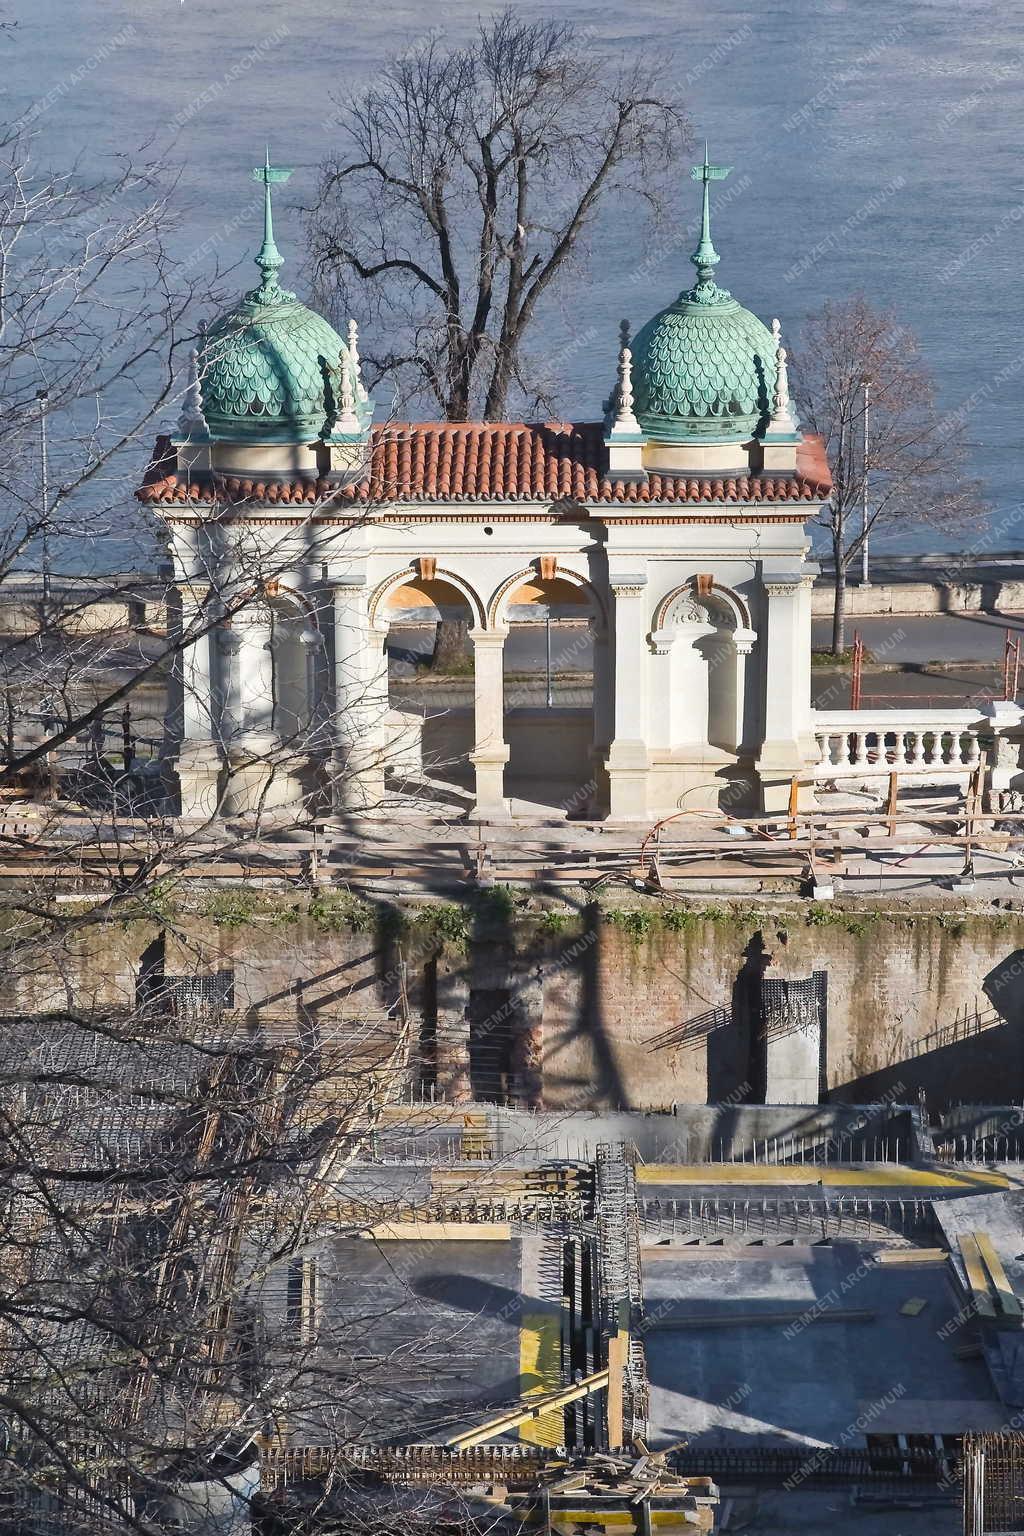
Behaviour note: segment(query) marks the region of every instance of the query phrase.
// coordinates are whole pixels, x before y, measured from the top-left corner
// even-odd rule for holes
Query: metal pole
[[[546,666],[546,707],[549,709],[553,707],[552,676],[551,665],[551,640],[550,611],[548,607],[545,618]]]
[[[868,512],[869,419],[870,379],[864,378],[863,382],[863,455],[862,478],[862,525],[861,586],[870,586],[869,565]]]
[[[48,399],[48,389],[41,389],[36,392],[36,399],[39,403],[41,490],[42,533],[42,593],[44,605],[49,603],[51,592],[49,539],[49,509],[47,420],[46,411]]]

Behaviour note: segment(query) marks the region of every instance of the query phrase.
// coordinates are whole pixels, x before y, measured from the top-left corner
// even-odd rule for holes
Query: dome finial
[[[263,242],[255,261],[262,275],[261,285],[246,296],[255,302],[268,303],[294,299],[295,295],[281,289],[277,280],[277,274],[284,262],[274,240],[271,193],[272,184],[286,181],[292,173],[291,168],[279,168],[271,166],[268,145],[264,165],[253,168],[252,175],[254,179],[264,183],[264,223]]]
[[[620,347],[616,390],[610,403],[614,412],[613,431],[618,434],[639,432],[639,426],[634,413],[634,398],[632,382],[632,352],[630,346],[630,322],[623,319],[620,323]]]
[[[768,435],[772,437],[789,436],[797,433],[798,421],[793,408],[789,389],[787,351],[782,344],[780,321],[776,317],[772,322],[771,332],[775,348],[776,366],[776,382],[772,403],[772,413],[768,428]]]
[[[203,410],[200,376],[202,351],[206,341],[206,323],[200,320],[199,326],[198,347],[191,349],[189,356],[189,376],[178,421],[178,430],[185,436],[207,438],[209,434]]]
[[[731,167],[712,165],[709,160],[708,145],[706,140],[704,162],[691,168],[691,177],[702,181],[702,219],[700,240],[690,259],[697,268],[698,284],[713,282],[713,270],[720,258],[713,245],[710,230],[709,183],[714,180],[724,180],[731,172]]]

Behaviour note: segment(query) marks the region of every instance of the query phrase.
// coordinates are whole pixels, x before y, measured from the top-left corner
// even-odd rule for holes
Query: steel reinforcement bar
[[[530,1485],[552,1453],[541,1447],[510,1445],[483,1445],[461,1450],[430,1444],[394,1447],[364,1445],[276,1447],[263,1448],[260,1457],[261,1485],[263,1492],[281,1491],[298,1483],[343,1483],[345,1479],[368,1472],[392,1482],[458,1485],[486,1481]]]
[[[830,1199],[798,1198],[746,1199],[707,1196],[685,1199],[641,1201],[639,1214],[642,1238],[672,1236],[757,1237],[772,1236],[824,1238],[839,1236],[873,1238],[931,1235],[936,1229],[932,1204],[928,1199],[841,1197]]]

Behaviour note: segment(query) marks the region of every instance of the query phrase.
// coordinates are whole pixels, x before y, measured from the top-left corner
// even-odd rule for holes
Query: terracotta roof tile
[[[582,503],[660,504],[798,501],[819,502],[828,494],[832,481],[820,438],[808,437],[797,449],[797,475],[745,474],[729,478],[652,474],[642,481],[609,478],[605,472],[604,430],[601,424],[463,424],[425,423],[374,427],[370,471],[359,481],[340,487],[325,480],[259,481],[235,476],[185,484],[177,479],[175,453],[168,438],[160,437],[137,497],[142,501],[159,504],[193,501],[207,504],[220,500],[310,504],[327,499],[335,507],[393,501],[406,502],[485,501],[540,502],[569,499]]]

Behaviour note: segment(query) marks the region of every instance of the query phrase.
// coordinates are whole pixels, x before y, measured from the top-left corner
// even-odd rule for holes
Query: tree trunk
[[[838,657],[845,649],[847,586],[847,573],[845,564],[837,560],[835,575],[832,645],[832,654]]]
[[[499,342],[496,359],[484,406],[484,421],[499,421],[504,419],[508,390],[511,378],[513,353],[518,346],[518,333],[510,339],[503,339]]]
[[[433,650],[430,663],[431,669],[440,673],[459,672],[466,670],[470,654],[469,633],[470,621],[466,616],[447,618],[442,616],[436,625]]]

